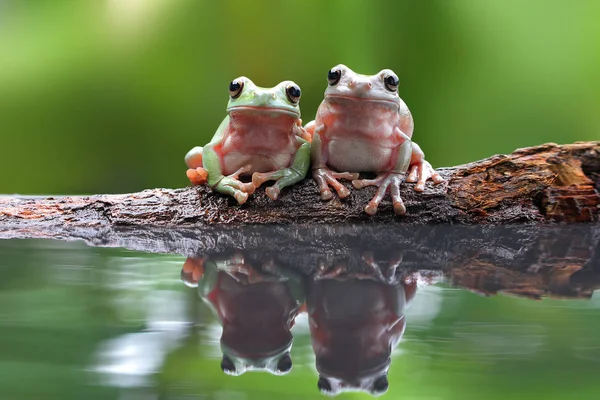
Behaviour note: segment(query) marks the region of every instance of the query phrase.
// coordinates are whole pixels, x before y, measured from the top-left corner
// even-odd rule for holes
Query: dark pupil
[[[230,83],[229,87],[229,91],[233,93],[239,91],[241,87],[241,85],[237,82],[234,81]]]
[[[277,369],[282,372],[288,372],[292,367],[292,361],[290,356],[286,354],[285,356],[280,359],[277,365]]]
[[[298,98],[301,96],[301,92],[299,88],[294,86],[293,86],[289,88],[288,89],[288,94],[291,96],[289,97]]]
[[[386,79],[386,83],[390,86],[397,86],[398,84],[398,80],[393,76],[388,76]]]
[[[231,360],[227,357],[224,357],[222,358],[221,367],[224,372],[235,372],[235,366]]]
[[[339,71],[335,71],[331,70],[328,73],[328,79],[330,82],[334,82],[340,79],[340,73]]]
[[[382,392],[387,390],[388,386],[388,381],[386,376],[382,376],[377,379],[374,383],[373,388],[376,392]]]

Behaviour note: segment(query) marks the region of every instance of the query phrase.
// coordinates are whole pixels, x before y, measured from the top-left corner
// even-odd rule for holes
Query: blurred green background
[[[263,1],[142,0],[54,1],[0,0],[0,193],[42,194],[130,192],[152,187],[179,187],[187,185],[183,156],[191,147],[207,143],[225,114],[228,81],[245,74],[262,86],[272,86],[284,79],[294,79],[303,89],[302,110],[305,123],[313,118],[326,86],[326,72],[334,65],[342,62],[356,71],[371,74],[390,67],[401,77],[400,93],[415,117],[415,137],[434,166],[447,166],[550,141],[600,140],[600,1],[516,0],[439,0],[417,1],[381,0],[311,1],[307,0]]]

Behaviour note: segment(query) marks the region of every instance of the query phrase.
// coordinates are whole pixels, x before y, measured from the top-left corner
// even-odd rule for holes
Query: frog
[[[220,341],[222,354],[221,369],[225,374],[238,376],[248,371],[265,371],[275,375],[283,375],[289,373],[292,368],[291,350],[293,339],[291,331],[297,316],[305,310],[303,277],[271,259],[258,260],[252,259],[239,251],[219,254],[188,257],[183,266],[180,279],[189,287],[195,287],[202,300],[210,307],[222,326],[222,333]]]
[[[422,193],[429,178],[437,185],[445,180],[432,168],[419,145],[412,140],[414,125],[413,117],[406,104],[398,95],[399,77],[390,69],[384,69],[374,75],[363,75],[355,72],[342,63],[327,71],[328,84],[323,100],[318,108],[315,120],[308,123],[305,127],[311,138],[312,175],[318,186],[322,200],[330,200],[333,196],[330,186],[335,190],[340,199],[350,196],[349,188],[340,183],[339,179],[350,180],[355,190],[368,186],[378,186],[376,194],[363,210],[368,214],[374,215],[387,192],[391,194],[394,213],[401,216],[407,212],[400,194],[400,186],[404,181],[416,183],[414,190]],[[374,179],[359,179],[360,172],[368,172],[377,174]]]
[[[188,168],[186,174],[192,185],[200,185],[207,182],[213,190],[234,197],[238,204],[244,204],[252,193],[264,183],[271,180],[276,182],[265,190],[267,196],[273,200],[278,198],[282,189],[298,182],[306,176],[310,163],[310,137],[303,127],[299,105],[302,92],[299,86],[292,81],[284,81],[271,88],[263,88],[256,85],[247,77],[240,76],[229,83],[229,100],[226,109],[227,113],[210,142],[206,145],[193,147],[185,156],[185,162]],[[252,177],[249,182],[242,181],[241,177]]]
[[[319,374],[317,386],[322,393],[332,395],[350,391],[361,391],[377,396],[387,392],[389,384],[387,377],[391,362],[391,353],[401,340],[406,327],[406,309],[413,300],[417,289],[417,281],[413,275],[401,276],[396,272],[402,261],[402,254],[377,254],[366,249],[357,260],[358,266],[351,267],[348,259],[320,260],[316,269],[306,282],[306,300],[312,346],[316,357],[316,368]]]

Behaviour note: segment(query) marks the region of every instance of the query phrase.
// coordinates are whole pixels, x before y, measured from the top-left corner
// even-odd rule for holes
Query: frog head
[[[387,392],[388,388],[387,370],[389,366],[387,364],[383,370],[373,371],[371,374],[360,377],[355,377],[352,379],[344,379],[339,377],[329,376],[322,372],[319,375],[317,386],[321,393],[332,396],[335,396],[344,392],[359,392],[368,393],[374,396],[379,396]]]
[[[341,98],[359,100],[368,100],[382,102],[387,102],[399,106],[401,100],[398,94],[399,79],[395,73],[389,69],[385,69],[374,75],[364,75],[356,73],[343,64],[339,64],[328,71],[328,86],[325,92],[325,98]]]
[[[223,354],[221,365],[223,372],[229,375],[238,376],[248,371],[266,371],[276,375],[284,375],[291,371],[292,365],[292,360],[290,355],[291,343],[280,349],[269,354],[255,355],[242,354],[221,342],[221,347]]]
[[[230,98],[227,107],[227,111],[230,115],[233,112],[247,112],[251,113],[260,112],[266,112],[278,114],[286,114],[298,118],[300,117],[300,110],[299,103],[301,95],[301,90],[299,86],[292,81],[284,81],[272,88],[264,88],[256,86],[249,78],[243,76],[235,79],[229,84],[229,94]]]

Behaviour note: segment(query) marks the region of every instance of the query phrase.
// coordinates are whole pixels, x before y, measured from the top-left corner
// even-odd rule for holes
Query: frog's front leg
[[[312,137],[312,141],[311,156],[313,165],[312,169],[313,177],[319,187],[321,200],[330,200],[333,196],[329,186],[333,187],[336,191],[339,198],[345,198],[351,193],[347,188],[338,181],[338,179],[355,180],[359,177],[359,173],[341,172],[334,172],[326,166],[326,160],[320,134],[326,129],[323,124],[315,129],[315,132]]]
[[[203,149],[203,164],[208,172],[208,183],[212,189],[218,192],[233,196],[241,206],[255,190],[255,186],[251,183],[244,183],[239,180],[239,175],[251,171],[251,165],[245,165],[229,176],[224,176],[222,173],[220,157],[210,143]]]
[[[370,215],[374,215],[377,211],[379,205],[389,188],[392,199],[394,212],[398,215],[405,215],[406,209],[400,195],[400,185],[405,181],[405,174],[408,168],[411,158],[411,140],[406,140],[399,146],[395,168],[391,171],[385,172],[380,174],[374,179],[353,180],[352,184],[357,190],[366,186],[379,186],[375,195],[365,208],[365,212]]]
[[[295,138],[300,142],[300,146],[296,152],[293,163],[290,167],[271,172],[263,173],[254,173],[252,177],[252,182],[255,187],[258,187],[268,180],[276,180],[275,184],[269,187],[265,190],[266,194],[273,200],[277,199],[280,193],[281,189],[294,184],[300,181],[306,176],[310,163],[310,143],[304,139],[299,137]]]
[[[444,179],[435,171],[430,163],[425,160],[424,153],[417,143],[413,142],[412,147],[412,153],[410,166],[411,170],[406,180],[408,182],[418,182],[415,186],[415,191],[424,191],[426,181],[431,178],[435,185],[444,182]]]

